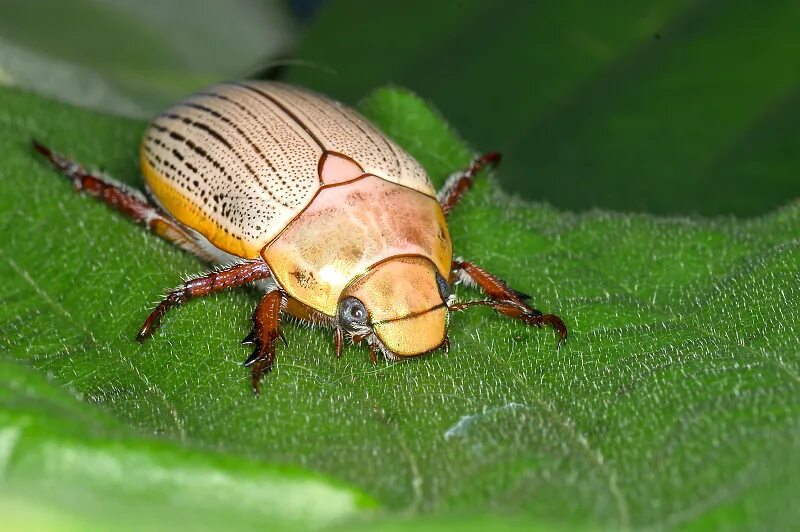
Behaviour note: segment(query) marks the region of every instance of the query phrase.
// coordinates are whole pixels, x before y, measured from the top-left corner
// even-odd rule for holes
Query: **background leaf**
[[[485,150],[501,150],[505,156],[500,181],[507,191],[569,209],[603,208],[656,213],[760,214],[800,196],[800,138],[796,126],[800,117],[800,4],[789,0],[770,2],[768,6],[745,1],[708,1],[662,0],[634,3],[622,1],[595,3],[569,0],[560,2],[499,2],[492,0],[378,2],[342,0],[328,3],[309,30],[296,54],[300,60],[326,68],[289,67],[286,78],[352,103],[370,89],[390,83],[406,86],[437,105],[458,130]]]
[[[30,136],[136,185],[136,149],[144,124],[87,113],[14,90],[0,90],[0,274],[5,281],[0,292],[1,353],[6,364],[28,366],[79,395],[74,411],[89,418],[102,414],[152,440],[206,456],[219,452],[268,469],[275,463],[312,469],[364,490],[387,510],[381,525],[396,529],[418,515],[426,526],[475,522],[598,527],[731,526],[784,528],[797,521],[799,410],[798,324],[800,320],[800,203],[750,221],[650,217],[594,211],[579,216],[507,198],[485,179],[451,217],[457,254],[474,259],[533,296],[538,308],[562,314],[571,330],[571,340],[557,352],[552,331],[527,328],[480,309],[455,315],[451,323],[452,353],[373,368],[363,348],[350,348],[336,361],[328,332],[290,325],[285,330],[290,347],[283,349],[258,401],[252,398],[241,362],[247,351],[239,346],[257,296],[242,289],[193,303],[172,314],[156,337],[140,346],[131,340],[139,324],[163,290],[204,266],[92,201],[77,195],[29,147]],[[437,182],[469,160],[469,151],[422,101],[401,90],[379,90],[363,103],[363,110],[422,161]],[[11,400],[2,409],[28,411]],[[43,438],[57,438],[43,421]],[[473,299],[478,294],[459,288],[459,296]],[[55,393],[51,385],[30,395]]]
[[[263,67],[266,61],[284,52],[295,38],[296,26],[282,3],[253,0],[236,0],[221,2],[210,0],[174,0],[170,2],[140,2],[136,0],[35,0],[4,0],[0,5],[0,83],[18,85],[72,103],[131,116],[150,116],[189,93],[221,79],[243,76],[247,72]]]
[[[151,528],[220,529],[236,522],[237,528],[260,529],[265,520],[293,529],[334,523],[374,505],[367,497],[328,480],[292,467],[270,467],[243,458],[193,450],[190,445],[178,445],[139,436],[109,415],[78,400],[66,390],[51,383],[31,369],[6,357],[0,361],[0,509],[3,513],[4,529],[71,529],[94,530]]]

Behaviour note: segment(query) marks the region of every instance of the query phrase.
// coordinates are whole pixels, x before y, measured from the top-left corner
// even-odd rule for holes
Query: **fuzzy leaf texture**
[[[170,314],[155,337],[139,346],[133,339],[139,325],[164,291],[205,266],[89,198],[83,197],[30,150],[30,137],[138,187],[137,148],[144,123],[86,112],[11,89],[0,90],[0,389],[0,486],[3,510],[23,524],[143,526],[176,522],[248,527],[279,519],[298,526],[359,522],[394,530],[415,521],[429,528],[473,526],[664,527],[787,527],[800,519],[794,500],[800,486],[800,351],[800,204],[795,203],[756,220],[667,218],[593,211],[575,215],[509,198],[484,178],[449,219],[457,254],[481,264],[531,296],[537,308],[563,316],[572,336],[559,351],[552,330],[529,328],[480,308],[456,314],[451,321],[452,352],[374,368],[364,347],[347,347],[341,361],[334,357],[330,332],[289,324],[283,329],[290,347],[280,347],[275,371],[265,379],[260,399],[253,398],[242,362],[248,351],[241,346],[258,294],[239,289],[193,302]],[[469,160],[471,152],[427,105],[404,90],[382,89],[369,96],[360,108],[420,160],[437,183]],[[476,290],[457,288],[461,299],[480,298]]]

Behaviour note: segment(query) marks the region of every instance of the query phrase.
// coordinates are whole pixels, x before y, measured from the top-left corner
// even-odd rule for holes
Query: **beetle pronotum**
[[[254,312],[252,332],[242,341],[256,346],[244,364],[252,369],[252,386],[258,395],[260,377],[273,368],[282,312],[333,329],[336,353],[340,357],[345,334],[355,343],[367,342],[374,363],[378,352],[391,361],[449,347],[447,332],[448,313],[481,304],[530,325],[554,327],[562,343],[568,332],[560,317],[542,313],[526,303],[527,296],[508,287],[502,280],[471,262],[454,257],[446,218],[482,168],[498,163],[500,155],[494,152],[477,158],[465,169],[452,175],[438,195],[420,164],[354,110],[311,91],[280,83],[247,81],[213,86],[168,109],[151,122],[141,145],[141,167],[152,202],[139,192],[84,170],[81,166],[35,141],[35,148],[72,181],[75,188],[100,199],[169,241],[219,267],[174,288],[148,316],[137,337],[140,341],[152,335],[167,310],[192,298],[256,282],[266,291]],[[460,303],[450,293],[451,282],[462,281],[482,289],[489,299]]]

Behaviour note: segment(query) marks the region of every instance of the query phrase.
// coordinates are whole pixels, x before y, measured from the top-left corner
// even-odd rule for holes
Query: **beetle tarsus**
[[[68,159],[59,153],[55,152],[45,145],[35,139],[32,139],[32,144],[35,150],[45,157],[53,166],[64,174],[64,176],[74,181],[76,186],[80,186],[80,183],[76,181],[76,173],[82,170],[78,164]]]
[[[523,322],[529,325],[534,325],[540,328],[545,325],[554,329],[558,334],[557,348],[560,348],[566,340],[568,336],[568,331],[563,321],[559,316],[551,314],[544,315],[540,313],[538,315],[528,314],[521,318]]]
[[[149,315],[142,326],[137,336],[137,341],[142,342],[151,336],[160,326],[161,320],[168,310],[173,307],[181,304],[188,299],[185,288],[181,287],[170,292]]]
[[[559,316],[552,314],[544,314],[538,310],[527,305],[511,302],[497,301],[492,306],[500,313],[513,318],[518,319],[527,325],[532,325],[540,328],[545,325],[551,327],[559,334],[558,347],[562,345],[567,338],[568,332],[563,320]]]
[[[36,139],[31,139],[32,145],[34,149],[45,157],[50,159],[52,155],[52,150]]]
[[[465,280],[476,285],[492,299],[489,300],[450,304],[450,310],[462,310],[473,305],[479,305],[490,306],[500,313],[528,324],[540,327],[547,325],[556,330],[559,336],[558,348],[566,341],[568,334],[567,328],[561,318],[552,314],[544,314],[539,310],[525,303],[531,297],[514,289],[501,279],[473,263],[456,258],[453,262],[453,274],[455,278]]]
[[[516,301],[477,300],[468,302],[459,303],[455,303],[449,306],[449,311],[460,311],[472,306],[487,306],[492,308],[499,313],[512,318],[517,319],[528,325],[536,326],[540,328],[545,325],[552,327],[559,334],[558,349],[565,342],[568,336],[568,331],[563,321],[559,316],[552,314],[543,314],[538,310],[523,303]]]

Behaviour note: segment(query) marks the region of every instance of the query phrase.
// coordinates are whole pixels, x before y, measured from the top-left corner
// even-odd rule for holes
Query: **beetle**
[[[336,357],[341,357],[344,338],[368,344],[373,364],[379,354],[391,361],[449,348],[448,313],[481,304],[530,325],[554,327],[559,336],[559,347],[568,335],[562,318],[538,311],[527,303],[528,297],[474,263],[454,256],[446,217],[470,187],[479,171],[500,161],[498,152],[477,157],[464,169],[451,175],[438,195],[421,164],[357,112],[311,90],[277,82],[243,81],[215,85],[186,99],[154,118],[145,132],[140,151],[141,169],[149,196],[105,176],[85,170],[82,166],[34,140],[34,147],[79,190],[97,198],[180,247],[217,266],[170,291],[146,319],[136,338],[141,341],[151,336],[168,310],[189,300],[234,287],[256,283],[265,291],[254,312],[252,332],[242,341],[255,347],[243,365],[252,369],[252,388],[258,396],[260,378],[274,366],[282,313],[333,329]],[[479,287],[489,298],[458,303],[450,290],[455,281]]]

